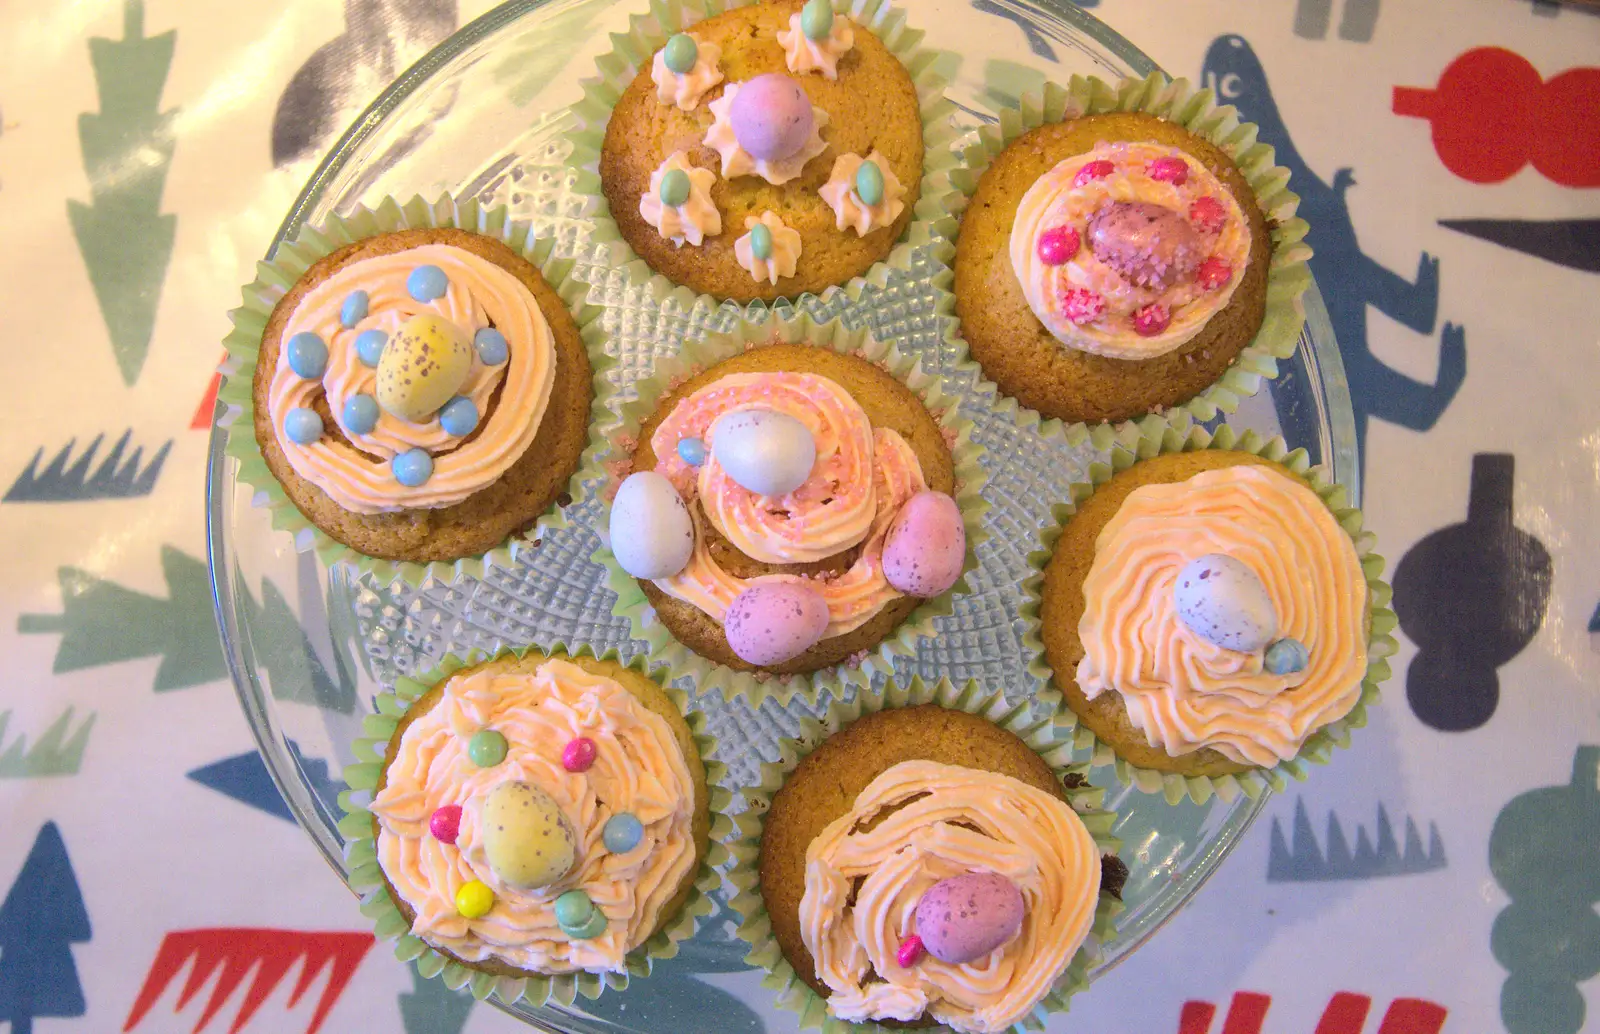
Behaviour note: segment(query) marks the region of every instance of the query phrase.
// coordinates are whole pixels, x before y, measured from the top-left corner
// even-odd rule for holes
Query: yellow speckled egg
[[[385,347],[378,365],[376,377],[376,398],[382,409],[401,419],[413,423],[423,423],[456,395],[469,374],[474,356],[470,337],[456,324],[433,313],[422,313],[406,321]]]
[[[481,837],[489,865],[500,879],[513,886],[529,889],[550,886],[571,871],[576,859],[576,837],[555,800],[546,793],[525,783],[505,782],[494,787],[485,798],[481,815]]]

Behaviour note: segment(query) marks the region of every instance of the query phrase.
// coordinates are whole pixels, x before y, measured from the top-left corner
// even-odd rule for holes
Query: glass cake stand
[[[209,554],[218,617],[232,677],[268,768],[296,818],[335,870],[344,873],[336,798],[350,745],[378,687],[449,652],[561,640],[634,655],[643,648],[615,616],[602,570],[590,560],[603,510],[593,500],[574,511],[572,528],[548,536],[512,570],[412,591],[325,571],[257,508],[213,431],[208,474]],[[603,305],[618,386],[632,385],[689,336],[734,325],[739,308],[657,306],[598,259],[565,158],[579,84],[643,0],[523,0],[504,5],[465,27],[400,77],[354,124],[307,184],[272,244],[351,206],[446,192],[504,203],[574,258]],[[839,316],[920,355],[976,426],[975,440],[986,449],[989,537],[967,594],[898,674],[979,680],[1015,699],[1031,697],[1039,686],[1025,671],[1019,591],[1036,531],[1098,454],[1040,438],[993,411],[994,399],[956,371],[937,334],[927,255],[857,303],[806,301],[817,317]],[[961,126],[970,130],[1045,81],[1082,73],[1114,78],[1155,68],[1135,46],[1081,10],[1058,0],[920,0],[908,5],[928,44],[960,60],[950,93]],[[566,1034],[706,1029],[721,1032],[794,1030],[797,1018],[775,1008],[733,934],[734,920],[719,896],[718,909],[680,954],[625,990],[568,1008],[506,1007],[538,1029]],[[1116,831],[1131,871],[1117,938],[1104,946],[1097,974],[1125,959],[1191,898],[1261,810],[1261,800],[1174,806],[1116,784],[1108,767],[1094,772],[1120,817]],[[1306,295],[1307,329],[1283,374],[1227,421],[1287,437],[1357,494],[1355,428],[1343,368],[1321,298],[1314,288]],[[699,698],[735,786],[750,782],[809,707]]]

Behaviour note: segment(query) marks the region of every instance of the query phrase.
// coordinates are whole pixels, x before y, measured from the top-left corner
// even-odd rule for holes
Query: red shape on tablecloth
[[[1315,1034],[1360,1034],[1371,1005],[1371,997],[1345,992],[1338,992],[1330,1000],[1315,1030]]]
[[[1436,1003],[1427,1000],[1411,998],[1397,998],[1391,1004],[1376,1034],[1439,1034],[1447,1016],[1447,1010]]]
[[[1181,1009],[1178,1030],[1178,1034],[1208,1034],[1216,1009],[1215,1005],[1209,1002],[1191,1000],[1184,1003]]]
[[[208,430],[213,422],[216,401],[221,381],[221,373],[217,372],[213,374],[206,392],[196,409],[190,423],[190,430]]]
[[[1411,998],[1397,998],[1389,1006],[1376,1034],[1439,1034],[1448,1013],[1444,1007],[1427,1000]],[[1313,1034],[1361,1034],[1371,1007],[1371,997],[1348,992],[1338,992],[1331,997]],[[1219,1034],[1260,1034],[1271,1002],[1271,996],[1252,992],[1235,992]],[[1180,1013],[1178,1034],[1209,1034],[1217,1007],[1211,1002],[1192,1000],[1184,1003]]]
[[[367,932],[316,932],[247,928],[218,928],[168,932],[165,937],[122,1030],[133,1030],[192,956],[194,964],[173,1011],[181,1011],[220,966],[222,971],[193,1032],[197,1034],[207,1026],[252,968],[260,964],[228,1034],[238,1034],[298,959],[305,958],[301,974],[287,1004],[294,1007],[326,964],[331,963],[328,980],[305,1034],[315,1034],[376,938]]]
[[[1522,56],[1503,48],[1483,47],[1462,53],[1442,72],[1436,89],[1396,86],[1393,91],[1392,110],[1399,115],[1430,120],[1435,151],[1448,170],[1471,183],[1502,183],[1530,162],[1544,177],[1567,187],[1600,187],[1600,120],[1593,116],[1600,107],[1600,67],[1573,68],[1543,81],[1537,69]]]

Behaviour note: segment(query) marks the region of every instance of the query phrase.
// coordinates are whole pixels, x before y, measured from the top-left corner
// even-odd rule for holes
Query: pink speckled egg
[[[1094,214],[1088,222],[1088,240],[1094,255],[1121,276],[1139,286],[1163,290],[1192,276],[1205,255],[1199,234],[1183,213],[1149,202],[1113,202]]]
[[[944,493],[926,490],[913,495],[902,507],[888,531],[882,554],[884,575],[892,587],[910,596],[932,598],[948,591],[961,576],[966,548],[966,536],[960,512],[952,498]]]
[[[812,105],[804,91],[794,79],[779,73],[768,73],[742,83],[730,107],[730,121],[739,146],[758,160],[781,161],[799,152],[810,138],[814,121]]]
[[[937,883],[922,896],[915,911],[917,931],[927,952],[942,962],[960,964],[982,959],[1020,933],[1025,907],[1021,891],[1011,880],[997,874],[980,872],[948,878]]]
[[[747,589],[734,599],[724,617],[724,633],[730,647],[737,656],[754,666],[763,667],[779,664],[797,657],[822,639],[829,623],[828,605],[821,594],[809,585],[793,583],[759,583]]]

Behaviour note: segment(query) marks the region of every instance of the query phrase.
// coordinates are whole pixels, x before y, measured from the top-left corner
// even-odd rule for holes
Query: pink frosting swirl
[[[440,243],[349,263],[304,295],[281,332],[282,343],[301,331],[315,332],[329,346],[328,366],[319,381],[302,379],[289,367],[287,347],[280,347],[268,394],[268,411],[285,455],[293,469],[348,512],[370,514],[453,505],[494,482],[521,457],[536,436],[553,388],[556,358],[550,327],[526,286],[506,269],[465,250]],[[378,371],[359,360],[354,341],[363,330],[381,330],[392,338],[408,318],[429,311],[455,323],[469,336],[492,323],[508,340],[509,360],[492,367],[475,358],[459,394],[471,399],[484,417],[475,438],[464,443],[446,433],[436,419],[417,425],[381,411],[372,432],[359,435],[340,425],[351,445],[327,435],[308,445],[297,444],[281,433],[285,415],[295,407],[310,407],[324,392],[335,421],[342,421],[345,403],[356,394],[374,395]],[[395,454],[421,447],[433,454],[433,475],[423,484],[410,488],[396,481],[389,465]],[[438,265],[450,280],[445,295],[429,303],[415,302],[406,289],[407,276],[419,265]],[[343,327],[339,315],[344,299],[357,288],[369,293],[368,315],[351,328]],[[498,388],[501,396],[491,411],[490,401]]]
[[[999,1034],[1026,1017],[1063,973],[1091,930],[1101,882],[1100,852],[1081,818],[1061,799],[1004,774],[919,760],[896,764],[870,783],[842,816],[827,826],[807,848],[804,893],[799,908],[802,939],[815,962],[817,975],[829,988],[828,1011],[849,1022],[916,1019],[926,1013],[957,1030],[979,1034]],[[972,872],[992,872],[1011,880],[1022,893],[1026,909],[1019,934],[978,963],[949,964],[928,955],[909,968],[899,965],[897,951],[904,938],[916,932],[915,913],[920,898],[938,881]]]
[[[914,451],[893,429],[873,428],[861,408],[843,387],[828,378],[802,372],[729,374],[704,387],[678,403],[651,435],[657,471],[670,479],[686,501],[698,494],[707,518],[734,545],[753,559],[780,564],[816,562],[862,543],[860,554],[847,572],[825,580],[775,574],[749,579],[736,578],[716,563],[697,520],[695,549],[687,566],[676,575],[655,582],[665,593],[692,604],[719,621],[743,589],[761,582],[805,582],[818,590],[829,605],[829,638],[857,628],[900,594],[884,578],[881,559],[883,543],[897,510],[926,485]],[[779,501],[757,495],[734,482],[710,453],[712,424],[725,413],[754,407],[782,412],[804,422],[816,443],[817,459],[806,482]],[[677,455],[678,440],[698,437],[708,445],[707,460],[696,470]]]
[[[370,809],[378,819],[377,852],[380,866],[396,892],[416,912],[413,934],[470,962],[497,959],[520,969],[544,973],[625,971],[624,956],[651,936],[695,863],[693,779],[671,726],[615,681],[564,660],[548,659],[531,676],[493,665],[448,680],[436,705],[409,725]],[[483,844],[481,809],[489,791],[503,782],[525,782],[552,796],[576,834],[578,860],[571,872],[552,886],[528,891],[502,883],[488,863]],[[605,932],[594,939],[574,940],[560,930],[553,911],[557,896],[581,888],[609,920]],[[626,854],[610,854],[602,841],[605,822],[620,811],[633,813],[645,827],[640,843]],[[484,727],[501,731],[510,747],[503,763],[480,769],[466,755],[469,738]],[[495,893],[493,908],[481,918],[467,919],[456,911],[454,896],[461,885],[476,879]],[[463,808],[456,844],[444,844],[429,835],[429,819],[436,809],[452,803]],[[582,773],[567,772],[560,762],[564,745],[582,735],[597,744],[595,764]]]
[[[1354,545],[1316,493],[1290,476],[1260,465],[1238,465],[1200,473],[1180,483],[1144,485],[1132,492],[1097,537],[1094,561],[1082,587],[1087,605],[1078,627],[1085,652],[1076,679],[1088,699],[1113,691],[1120,694],[1132,723],[1172,757],[1210,746],[1239,764],[1270,766],[1295,756],[1310,733],[1348,714],[1358,700],[1367,666],[1366,581]],[[1197,636],[1176,614],[1173,584],[1188,561],[1210,553],[1223,553],[1245,564],[1260,578],[1275,608],[1279,638],[1296,638],[1310,650],[1310,666],[1293,675],[1274,675],[1264,669],[1262,652],[1245,653],[1217,646]]]

